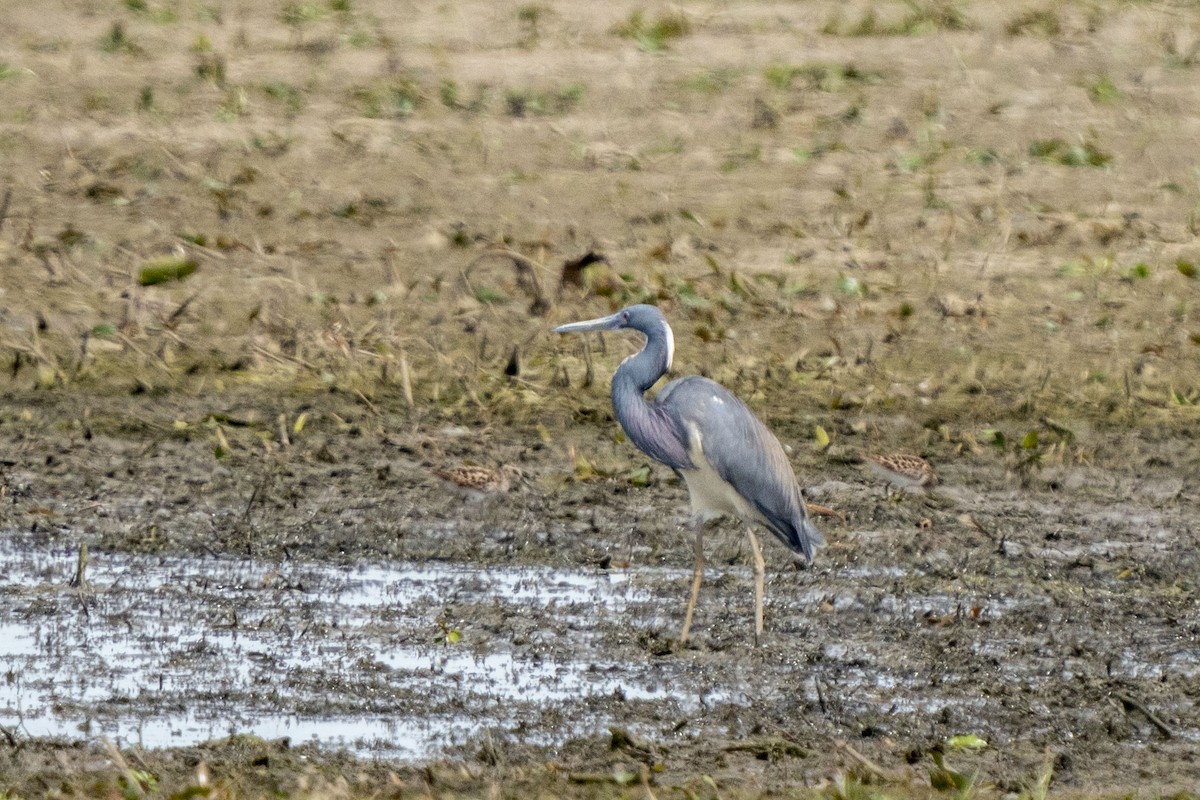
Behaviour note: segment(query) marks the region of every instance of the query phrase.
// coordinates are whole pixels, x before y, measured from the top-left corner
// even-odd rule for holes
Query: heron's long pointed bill
[[[561,325],[553,329],[560,334],[586,332],[604,330],[614,330],[620,327],[621,321],[619,313],[605,317]]]

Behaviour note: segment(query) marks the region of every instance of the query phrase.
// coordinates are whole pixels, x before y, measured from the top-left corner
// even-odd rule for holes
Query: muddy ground
[[[934,756],[995,792],[1036,792],[1039,777],[1062,791],[1143,795],[1193,788],[1200,780],[1200,615],[1197,611],[1200,192],[1196,156],[1200,21],[1187,4],[803,3],[639,5],[335,2],[244,4],[132,1],[11,4],[0,40],[0,266],[2,615],[0,776],[16,795],[170,792],[208,780],[231,793],[576,793],[856,791],[830,782],[843,773],[905,793],[943,778]],[[829,542],[811,570],[793,570],[782,548],[768,542],[767,637],[753,648],[749,555],[737,526],[716,527],[693,642],[675,645],[690,573],[683,486],[620,438],[605,391],[633,337],[557,341],[550,327],[640,300],[661,304],[676,327],[676,374],[707,373],[743,396],[787,444],[808,499],[837,513],[819,520]],[[890,497],[860,462],[873,451],[915,451],[933,462],[944,485],[932,495]],[[430,470],[462,464],[517,465],[527,477],[509,493],[471,502]],[[72,586],[84,543],[89,564]]]

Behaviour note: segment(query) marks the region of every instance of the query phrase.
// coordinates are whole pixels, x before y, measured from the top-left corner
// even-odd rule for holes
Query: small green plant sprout
[[[763,72],[764,78],[774,87],[780,89],[790,89],[798,80],[802,80],[805,87],[828,93],[835,93],[853,85],[871,85],[880,83],[885,76],[882,72],[863,69],[852,63],[814,63],[799,65],[791,65],[775,63],[765,68]]]
[[[575,82],[556,89],[537,91],[526,89],[511,89],[506,92],[505,101],[508,114],[513,117],[544,116],[566,114],[575,110],[585,96],[586,88],[582,83]]]
[[[1109,104],[1114,103],[1122,99],[1123,95],[1121,91],[1108,76],[1102,74],[1093,80],[1087,88],[1089,95],[1093,102],[1100,104]]]
[[[1178,406],[1195,406],[1200,399],[1200,390],[1194,389],[1184,392],[1179,391],[1172,387],[1169,392],[1169,400],[1171,405]]]
[[[304,31],[310,25],[323,19],[326,14],[325,10],[315,3],[294,2],[283,4],[277,16],[277,20],[292,30],[293,45],[299,47],[303,45]]]
[[[1163,31],[1160,39],[1163,49],[1166,63],[1172,67],[1185,69],[1194,66],[1200,59],[1200,40],[1196,40],[1185,50],[1181,48],[1180,34],[1177,28],[1173,27]]]
[[[706,95],[715,95],[723,93],[735,85],[739,77],[739,72],[733,68],[725,67],[707,67],[684,78],[680,83],[681,87],[688,91]]]
[[[106,34],[101,38],[100,47],[105,53],[124,53],[136,55],[143,53],[142,49],[127,33],[123,23],[118,21],[113,23]]]
[[[1062,27],[1061,19],[1055,10],[1043,8],[1039,8],[1026,11],[1013,18],[1005,27],[1008,36],[1035,35],[1048,38],[1057,36],[1061,33]]]
[[[957,750],[976,751],[982,750],[988,746],[987,741],[974,734],[966,734],[949,737],[946,741],[946,746],[951,749]]]
[[[437,623],[439,630],[435,637],[435,641],[445,646],[456,645],[462,640],[462,634],[460,630],[453,627],[444,620],[438,619]]]
[[[474,297],[480,303],[484,305],[505,305],[512,301],[509,296],[500,290],[489,286],[478,286],[474,288]]]
[[[249,98],[244,88],[240,86],[231,86],[226,89],[223,99],[217,106],[217,116],[224,121],[230,121],[247,115],[250,111]]]
[[[1055,755],[1048,747],[1044,754],[1042,766],[1036,777],[1031,780],[1022,780],[1018,800],[1047,800],[1049,787],[1053,777]]]
[[[364,117],[376,119],[403,118],[411,116],[424,102],[425,98],[422,88],[411,79],[399,78],[386,85],[372,85],[356,87],[352,92],[352,98]]]
[[[262,91],[265,96],[276,102],[282,104],[288,117],[293,118],[301,113],[305,105],[305,98],[301,91],[296,87],[288,83],[280,81],[273,81],[262,86]]]
[[[460,97],[460,90],[457,82],[451,79],[447,79],[442,81],[439,87],[439,97],[443,105],[447,108],[456,110],[461,108]]]
[[[128,800],[134,800],[145,797],[149,793],[154,792],[157,787],[157,778],[146,770],[126,769],[125,774],[121,776],[120,781],[122,788],[122,797]]]
[[[839,277],[836,286],[838,292],[851,295],[866,296],[868,289],[866,282],[853,275],[848,275],[843,273]]]
[[[139,273],[139,283],[143,286],[152,286],[174,281],[181,281],[197,270],[197,262],[191,259],[171,258],[148,262],[143,265]]]
[[[910,11],[901,24],[901,31],[907,35],[918,35],[938,31],[964,31],[971,30],[975,27],[964,12],[954,0],[904,0]]]
[[[1125,274],[1124,279],[1130,282],[1150,277],[1152,273],[1151,267],[1145,262],[1139,261],[1130,267]]]
[[[1000,162],[1000,156],[996,150],[990,147],[988,148],[974,148],[968,151],[967,159],[981,166],[988,166]]]
[[[954,0],[903,0],[908,12],[901,17],[882,18],[874,6],[869,7],[857,21],[848,24],[840,7],[824,24],[822,31],[826,35],[860,37],[885,36],[919,36],[941,31],[961,31],[972,30],[975,26]]]
[[[1001,430],[989,428],[981,431],[979,435],[979,440],[983,442],[991,444],[1002,450],[1007,447],[1007,440],[1005,435]]]
[[[929,768],[930,784],[933,789],[942,793],[951,794],[959,800],[967,800],[975,795],[979,787],[978,781],[979,775],[978,770],[968,774],[954,770],[946,765],[942,749],[933,749],[930,755],[933,765]],[[949,740],[946,747],[950,747]]]
[[[519,7],[516,15],[521,31],[520,46],[527,49],[535,47],[540,39],[541,33],[540,27],[549,10],[546,6],[535,2],[525,4]]]
[[[821,451],[828,449],[831,443],[831,438],[823,426],[817,425],[814,429],[814,439],[817,449]]]
[[[125,8],[137,16],[148,19],[154,23],[167,24],[177,22],[179,18],[178,11],[175,3],[157,3],[152,5],[146,0],[125,0],[124,4]]]
[[[1041,446],[1039,432],[1035,429],[1027,432],[1023,437],[1015,450],[1016,468],[1023,481],[1028,479],[1031,475],[1043,466],[1043,460],[1048,450]]]
[[[611,31],[616,35],[636,41],[641,49],[650,53],[663,51],[668,49],[670,41],[688,35],[691,31],[691,25],[687,17],[680,11],[665,12],[659,15],[652,21],[648,20],[642,10],[634,10],[625,21],[615,26]]]
[[[202,80],[207,81],[218,87],[224,87],[226,83],[226,65],[224,57],[220,54],[208,52],[199,52],[194,71],[196,76]]]
[[[1112,155],[1102,151],[1090,138],[1082,139],[1076,144],[1070,144],[1059,137],[1032,141],[1028,149],[1030,156],[1045,161],[1073,167],[1105,167],[1112,161]]]
[[[649,485],[651,478],[651,468],[647,465],[643,465],[632,470],[627,474],[626,479],[629,485],[638,488],[643,488]]]
[[[1177,260],[1175,265],[1178,272],[1185,277],[1192,279],[1196,279],[1198,275],[1198,269],[1195,263],[1189,260],[1181,258]]]

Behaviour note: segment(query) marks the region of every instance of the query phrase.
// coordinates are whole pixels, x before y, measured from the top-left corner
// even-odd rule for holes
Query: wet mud
[[[664,471],[640,489],[621,477],[578,481],[557,450],[521,447],[520,436],[459,445],[459,457],[511,452],[528,477],[515,491],[470,503],[420,463],[421,440],[397,435],[362,411],[360,441],[330,453],[332,426],[354,416],[353,407],[313,408],[310,435],[283,453],[215,460],[207,441],[177,436],[54,435],[78,406],[42,398],[28,422],[6,425],[0,627],[2,724],[17,739],[113,743],[143,749],[188,747],[237,734],[405,764],[452,758],[475,764],[560,762],[583,769],[644,761],[670,777],[695,773],[815,782],[848,765],[839,740],[891,769],[921,769],[950,736],[975,735],[989,742],[985,751],[955,757],[1016,788],[1051,755],[1060,785],[1101,786],[1137,775],[1166,788],[1196,780],[1200,663],[1195,596],[1195,499],[1192,486],[1164,474],[1120,477],[1093,467],[1065,467],[1020,487],[984,463],[948,465],[935,494],[894,496],[861,465],[832,463],[805,486],[810,499],[846,515],[819,519],[829,541],[811,570],[792,569],[783,548],[768,543],[767,636],[753,647],[750,554],[736,525],[715,526],[707,534],[710,563],[691,643],[675,643],[691,572],[683,487]],[[614,729],[644,748],[609,750]],[[97,402],[88,423],[100,429],[110,410]],[[77,580],[82,543],[89,545],[82,583]]]

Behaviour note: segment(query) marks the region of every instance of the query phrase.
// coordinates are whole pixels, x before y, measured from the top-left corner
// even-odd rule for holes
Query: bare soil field
[[[0,597],[0,797],[761,796],[1193,796],[1200,781],[1200,446],[1200,10],[1192,3],[783,2],[666,4],[180,0],[8,0],[0,27]],[[767,635],[753,647],[750,555],[736,524],[714,527],[693,641],[676,644],[690,577],[685,487],[622,438],[606,394],[612,370],[640,344],[633,335],[559,339],[550,328],[637,302],[657,303],[676,327],[674,374],[708,374],[742,397],[783,440],[829,544],[805,571],[768,543]],[[919,453],[940,473],[936,492],[892,496],[864,466],[865,453]],[[462,464],[522,470],[511,491],[471,501],[433,471]]]

